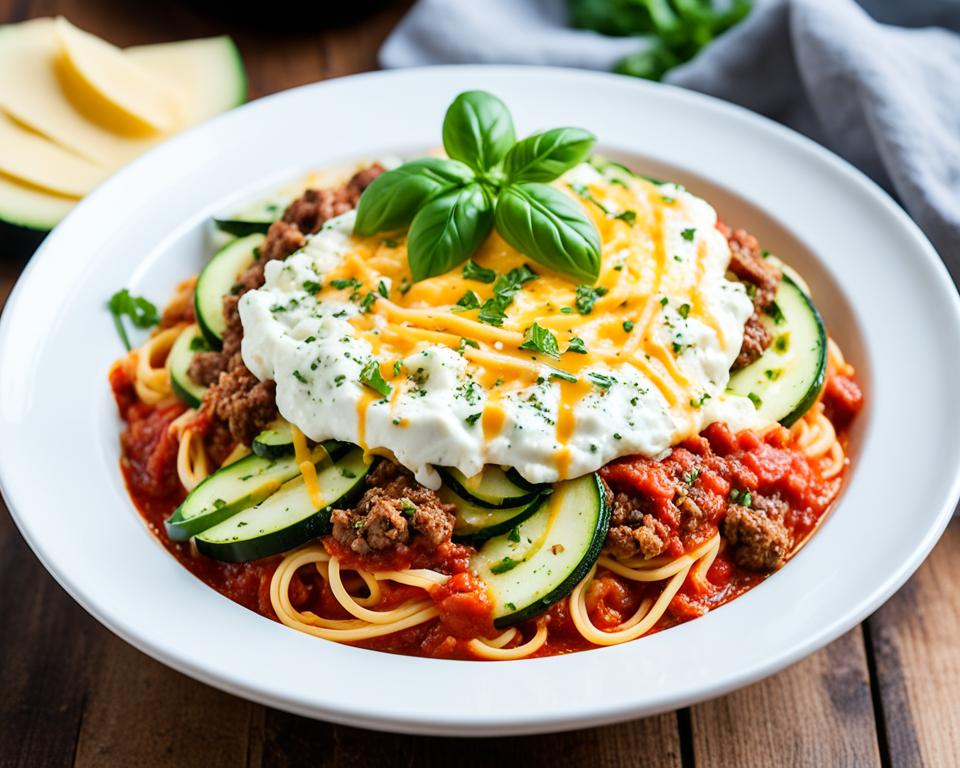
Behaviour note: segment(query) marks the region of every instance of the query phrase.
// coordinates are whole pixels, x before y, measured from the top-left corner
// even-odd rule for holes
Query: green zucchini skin
[[[230,293],[239,276],[255,260],[255,251],[264,243],[264,235],[255,233],[228,243],[217,251],[200,273],[195,288],[194,302],[196,319],[201,331],[211,348],[220,349],[222,345],[222,338],[226,323],[223,314],[223,298]]]
[[[518,494],[507,497],[501,497],[497,499],[483,498],[465,486],[457,476],[456,471],[443,467],[437,467],[437,471],[441,476],[444,485],[457,495],[478,506],[490,509],[501,509],[522,506],[531,502],[542,493],[543,487],[534,487],[527,483],[523,486],[519,486],[510,478],[508,473],[504,473],[504,477],[517,487]]]
[[[273,459],[294,454],[294,448],[290,425],[285,419],[279,418],[264,429],[254,440],[251,446],[253,453],[264,458]]]
[[[583,527],[573,526],[572,530],[586,536],[579,558],[546,593],[538,597],[536,579],[553,577],[549,569],[544,577],[541,569],[550,562],[543,559],[548,556],[547,540],[528,558],[505,570],[498,572],[491,568],[491,558],[510,550],[511,545],[507,543],[509,534],[502,534],[485,542],[474,559],[474,568],[486,583],[494,601],[494,627],[501,629],[521,623],[541,614],[552,605],[567,596],[592,568],[598,558],[607,534],[610,511],[599,475],[595,473],[564,483],[582,483],[583,487],[574,491],[588,495],[593,516],[583,519]],[[530,587],[533,597],[500,604],[505,593],[503,583],[497,580],[504,574],[513,573],[515,568],[527,570],[534,569],[529,573],[518,572],[514,577],[507,576],[505,581]],[[573,498],[555,495],[566,493],[562,483],[554,491],[555,503],[578,504],[580,496]],[[551,500],[538,509],[537,514],[550,515]],[[568,506],[557,511],[557,515],[563,514],[565,509],[576,509]],[[524,534],[522,523],[517,531],[521,538]],[[536,516],[531,516],[524,524],[531,524]],[[548,529],[548,540],[554,536]]]
[[[732,374],[728,386],[728,391],[741,396],[750,396],[760,413],[788,428],[813,406],[825,384],[827,355],[827,336],[821,316],[811,299],[788,275],[784,274],[776,296],[776,302],[785,317],[780,324],[765,313],[761,320],[774,336],[774,342],[756,361]],[[780,338],[788,340],[786,351],[778,347]],[[766,372],[777,372],[775,378],[770,378]]]
[[[189,326],[179,335],[171,348],[168,358],[168,365],[171,381],[171,387],[175,395],[183,402],[191,408],[199,408],[207,388],[195,382],[189,377],[188,370],[196,350],[192,348],[195,339],[203,340],[206,349],[206,343],[198,325],[194,324]]]
[[[439,495],[442,501],[454,504],[457,510],[453,539],[459,542],[477,544],[495,536],[506,533],[533,515],[545,501],[547,494],[540,494],[527,504],[513,508],[499,509],[492,509],[480,507],[463,498],[448,488],[441,488]],[[491,518],[490,523],[481,527],[473,527],[465,522],[467,509],[475,513],[486,512]]]
[[[293,456],[277,460],[267,459],[251,454],[218,470],[195,487],[181,504],[165,522],[165,529],[169,538],[175,541],[184,541],[220,523],[240,511],[256,504],[269,496],[281,485],[299,474],[299,468]],[[341,444],[325,444],[313,451],[317,461],[329,454],[333,459]]]
[[[265,234],[273,222],[271,221],[260,221],[237,219],[222,219],[214,218],[213,222],[216,228],[225,233],[237,237],[243,237],[259,233]]]
[[[366,478],[373,464],[364,464],[362,451],[355,447],[338,461],[321,469],[318,473],[321,494],[326,504],[322,509],[315,509],[310,502],[301,476],[295,477],[258,505],[244,509],[227,519],[220,525],[207,529],[195,538],[197,549],[206,556],[226,562],[245,562],[271,556],[293,549],[330,532],[331,513],[334,508],[352,505],[366,489]],[[265,525],[262,512],[267,508],[266,527],[256,527]],[[276,524],[270,528],[271,517]],[[331,488],[335,483],[335,491],[330,493]]]

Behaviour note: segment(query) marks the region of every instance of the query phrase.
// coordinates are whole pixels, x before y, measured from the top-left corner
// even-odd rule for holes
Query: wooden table
[[[67,596],[35,559],[4,510],[0,515],[0,766],[105,765],[175,766],[302,765],[347,766],[403,765],[698,766],[865,766],[960,765],[960,522],[954,522],[928,561],[894,598],[864,623],[818,653],[775,677],[718,700],[636,722],[559,735],[470,741],[385,735],[317,722],[246,702],[194,681],[146,657],[101,627]],[[240,45],[249,73],[251,98],[304,83],[374,68],[377,47],[404,10],[404,3],[352,26],[292,36],[264,35],[249,29],[233,29],[173,3],[125,3],[120,0],[0,0],[0,21],[62,13],[79,25],[122,45],[230,32]],[[8,257],[0,261],[0,307],[24,263]]]

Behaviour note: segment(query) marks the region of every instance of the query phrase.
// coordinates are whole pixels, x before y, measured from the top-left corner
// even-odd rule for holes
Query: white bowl
[[[454,735],[514,734],[582,727],[655,713],[718,695],[771,674],[837,637],[875,609],[916,569],[942,532],[960,493],[957,383],[960,379],[960,302],[938,257],[915,225],[879,188],[834,155],[783,128],[738,108],[692,93],[615,76],[535,68],[465,67],[369,74],[304,87],[252,103],[170,141],[113,177],[76,208],[42,245],[11,296],[0,324],[0,485],[18,526],[42,562],[70,594],[105,625],[146,653],[200,680],[239,695],[307,716],[386,730]],[[118,419],[107,383],[108,368],[122,351],[103,302],[122,285],[164,303],[177,281],[196,271],[204,261],[207,218],[306,170],[353,158],[416,153],[438,144],[443,111],[457,92],[474,87],[494,91],[511,106],[520,134],[558,125],[581,125],[600,136],[600,149],[656,176],[679,180],[714,204],[727,222],[747,229],[808,278],[829,328],[859,371],[868,403],[853,432],[853,468],[839,505],[797,557],[757,588],[705,617],[632,643],[564,656],[505,663],[447,661],[398,656],[336,645],[291,630],[238,606],[194,578],[150,536],[128,499],[118,467]]]

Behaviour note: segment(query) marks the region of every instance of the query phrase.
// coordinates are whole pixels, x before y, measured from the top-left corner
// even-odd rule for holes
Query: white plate
[[[406,732],[473,735],[525,733],[588,726],[662,711],[721,694],[775,672],[832,640],[871,612],[915,570],[943,530],[960,493],[957,383],[960,379],[960,304],[943,266],[916,226],[873,183],[825,150],[763,118],[692,93],[614,76],[560,70],[470,67],[417,70],[357,76],[297,89],[243,107],[167,143],[112,178],[81,204],[44,243],[11,296],[0,326],[0,476],[4,497],[24,535],[45,566],[78,602],[114,632],[166,664],[217,687],[289,711],[343,723]],[[119,423],[107,384],[107,368],[122,351],[103,303],[121,285],[163,303],[176,283],[203,264],[205,220],[299,172],[349,158],[415,153],[438,144],[442,113],[457,92],[472,88],[491,89],[511,106],[520,133],[571,123],[595,131],[603,149],[656,176],[679,180],[714,204],[727,222],[747,228],[808,278],[829,327],[859,371],[868,402],[853,435],[854,468],[840,504],[798,557],[756,589],[703,618],[632,643],[566,656],[506,663],[475,663],[402,657],[335,645],[288,629],[239,607],[192,577],[151,538],[127,498],[117,465]]]

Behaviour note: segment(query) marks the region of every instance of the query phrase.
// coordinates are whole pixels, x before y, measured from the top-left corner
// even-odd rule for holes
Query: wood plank
[[[467,768],[528,763],[556,768],[609,768],[642,762],[644,768],[679,768],[681,764],[680,741],[676,715],[672,713],[618,725],[553,735],[486,739],[452,739],[391,735],[320,723],[274,710],[267,710],[261,758],[263,767],[323,765],[327,768],[359,768],[406,765],[422,768]]]
[[[85,701],[87,661],[96,651],[96,639],[88,630],[93,621],[62,590],[45,571],[17,531],[4,505],[0,501],[0,593],[3,597],[3,619],[0,623],[0,743],[0,763],[5,766],[70,766]]]
[[[892,765],[956,765],[960,751],[960,590],[957,586],[957,577],[960,572],[960,520],[954,520],[928,559],[906,585],[868,620],[867,624],[872,645],[885,734]]]
[[[699,768],[736,765],[740,768],[808,765],[825,766],[875,766],[880,764],[865,648],[861,628],[856,628],[826,648],[776,676],[722,698],[692,708],[692,725],[695,765]]]
[[[75,766],[81,768],[109,765],[142,765],[175,768],[192,765],[214,768],[241,765],[246,762],[251,719],[260,707],[192,680],[156,662],[106,631],[99,631],[95,640],[102,662],[92,666],[82,721],[77,740]]]

